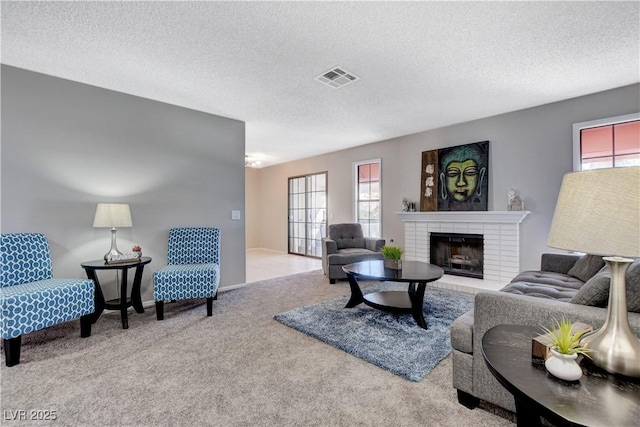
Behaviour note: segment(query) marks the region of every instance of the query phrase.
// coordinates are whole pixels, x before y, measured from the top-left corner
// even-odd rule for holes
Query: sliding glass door
[[[327,229],[327,172],[322,173],[289,178],[288,187],[289,206],[288,211],[288,229],[289,253],[321,258],[322,252],[321,239],[326,237]]]

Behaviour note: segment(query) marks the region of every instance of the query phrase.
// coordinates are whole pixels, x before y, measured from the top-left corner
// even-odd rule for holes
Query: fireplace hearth
[[[455,275],[483,279],[483,236],[476,234],[448,233],[432,233],[430,235],[430,263],[442,267],[446,274]]]

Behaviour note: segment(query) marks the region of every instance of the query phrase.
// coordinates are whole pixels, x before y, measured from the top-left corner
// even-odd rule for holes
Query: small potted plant
[[[561,379],[569,381],[576,381],[582,377],[582,370],[576,361],[577,356],[581,354],[587,357],[590,357],[588,353],[590,350],[580,345],[581,339],[587,331],[575,327],[574,323],[563,317],[560,320],[554,319],[549,328],[543,327],[551,341],[551,350],[552,356],[545,361],[545,367],[551,374]]]
[[[402,260],[401,260],[404,250],[397,246],[392,245],[388,245],[381,248],[381,251],[384,257],[384,267],[387,268],[399,270],[402,269]]]
[[[137,245],[134,245],[132,248],[132,250],[135,256],[136,256],[139,258],[141,258],[142,254],[142,250],[141,246]]]

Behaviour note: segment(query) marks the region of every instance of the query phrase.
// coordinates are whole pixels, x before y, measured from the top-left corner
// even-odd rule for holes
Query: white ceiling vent
[[[334,67],[314,78],[316,80],[333,88],[336,89],[343,87],[361,79],[357,76],[355,74],[345,70],[344,68],[338,67]]]

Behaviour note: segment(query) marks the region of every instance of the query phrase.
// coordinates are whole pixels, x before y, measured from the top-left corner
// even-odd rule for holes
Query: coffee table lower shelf
[[[412,303],[407,291],[381,291],[379,292],[374,292],[363,295],[363,302],[368,305],[374,308],[393,313],[400,314],[411,313],[412,307]]]

